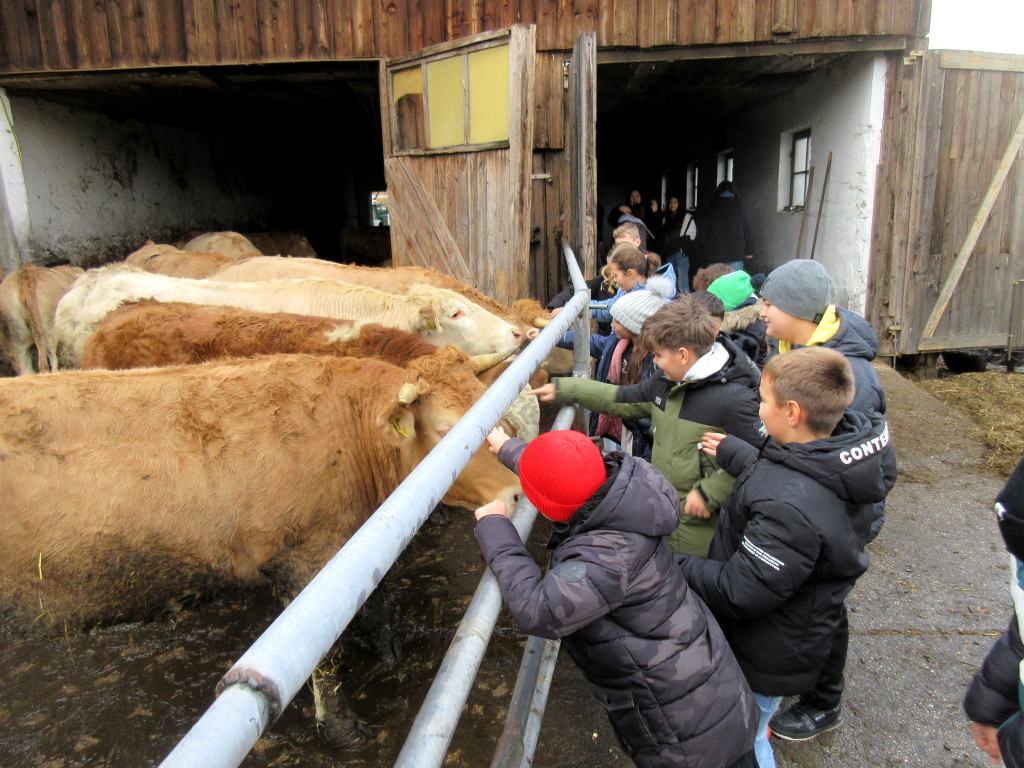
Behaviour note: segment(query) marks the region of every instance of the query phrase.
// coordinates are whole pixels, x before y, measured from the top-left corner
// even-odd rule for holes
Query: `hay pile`
[[[917,379],[915,383],[947,405],[961,411],[977,425],[979,439],[992,451],[987,458],[987,465],[993,470],[1007,477],[1024,455],[1024,375],[993,371],[981,373],[968,373],[946,376],[936,379]]]

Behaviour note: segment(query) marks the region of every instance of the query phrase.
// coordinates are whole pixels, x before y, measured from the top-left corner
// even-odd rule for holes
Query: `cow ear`
[[[416,407],[420,398],[429,390],[427,383],[420,377],[414,382],[404,382],[396,394],[393,404],[386,412],[387,423],[384,428],[392,438],[399,441],[413,439],[417,436],[416,423]]]
[[[433,331],[436,331],[440,326],[440,321],[434,301],[429,301],[420,308],[420,327]]]

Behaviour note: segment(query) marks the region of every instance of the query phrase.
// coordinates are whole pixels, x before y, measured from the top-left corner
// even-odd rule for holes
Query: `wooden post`
[[[960,250],[945,282],[930,316],[922,331],[922,337],[927,338],[932,336],[948,304],[952,294],[963,272],[983,229],[1015,159],[1024,141],[1024,114],[1020,120],[992,180],[964,244]]]
[[[819,202],[819,207],[816,218],[816,222],[809,259],[813,261],[815,250],[817,237],[819,229],[822,210],[827,186],[829,179],[833,153],[830,151],[828,158],[826,170]]]
[[[807,201],[812,189],[814,172],[814,165],[809,169],[807,188],[804,195],[804,202],[797,248],[795,258],[801,258],[802,246],[808,210]]]

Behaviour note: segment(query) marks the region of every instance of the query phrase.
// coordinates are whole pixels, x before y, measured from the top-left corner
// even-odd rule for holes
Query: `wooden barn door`
[[[875,217],[875,242],[869,288],[870,316],[882,342],[882,355],[898,355],[982,347],[1020,347],[1024,341],[1024,184],[1024,57],[928,50],[923,56],[892,62]]]
[[[471,285],[505,304],[528,295],[528,281],[535,62],[535,27],[518,26],[420,50],[415,53],[382,61],[380,73],[382,128],[390,215],[392,254],[395,266],[431,266]]]

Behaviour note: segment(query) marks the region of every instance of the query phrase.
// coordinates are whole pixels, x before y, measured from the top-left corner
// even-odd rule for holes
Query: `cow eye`
[[[451,319],[457,319],[466,315],[465,311],[458,309],[451,315]]]

